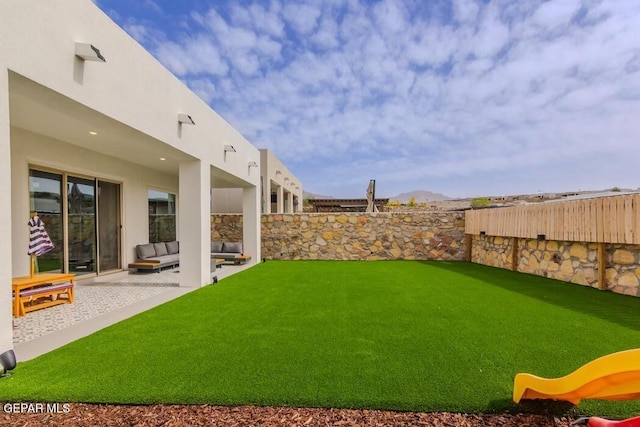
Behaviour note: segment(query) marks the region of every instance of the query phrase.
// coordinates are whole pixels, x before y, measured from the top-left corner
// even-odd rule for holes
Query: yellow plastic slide
[[[640,398],[640,349],[632,349],[603,356],[588,363],[566,376],[554,379],[547,379],[524,373],[518,373],[515,377],[514,384],[513,399],[516,404],[522,399],[550,399],[568,401],[577,405],[581,399],[625,400]]]

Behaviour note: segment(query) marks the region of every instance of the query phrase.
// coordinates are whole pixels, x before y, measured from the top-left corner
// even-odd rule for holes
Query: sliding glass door
[[[54,246],[53,250],[39,256],[37,259],[36,267],[39,272],[63,272],[64,264],[64,231],[63,208],[63,175],[55,173],[34,170],[30,170],[29,180],[30,192],[30,215],[36,213],[40,217],[51,240]],[[25,216],[25,228],[29,219]]]
[[[39,272],[68,272],[76,274],[93,274],[121,268],[121,188],[120,184],[66,174],[30,169],[29,176],[31,213],[38,212],[54,245],[54,249],[38,257]]]
[[[95,181],[83,178],[67,176],[67,209],[68,262],[69,272],[79,274],[96,273],[96,212]]]

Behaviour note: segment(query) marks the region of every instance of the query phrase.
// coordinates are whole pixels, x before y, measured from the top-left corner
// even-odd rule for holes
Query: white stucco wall
[[[297,211],[302,211],[303,193],[303,186],[299,179],[270,151],[266,149],[260,149],[261,163],[261,172],[265,188],[266,198],[266,213],[274,213],[271,208],[270,197],[271,192],[275,192],[278,196],[278,200],[276,210],[278,213],[287,212],[294,212],[293,199],[291,196],[297,196],[298,202]],[[284,193],[291,193],[287,195]]]
[[[290,193],[298,198],[298,203],[297,210],[302,211],[303,187],[300,181],[273,153],[266,149],[260,149],[260,172],[264,189],[265,206],[264,213],[272,213],[293,212],[293,197],[290,197]],[[241,213],[243,204],[243,191],[240,189],[221,188],[212,190],[212,213]],[[272,209],[270,199],[271,192],[278,194],[281,199],[277,205],[282,207]],[[262,206],[262,200],[263,195],[259,191],[260,206]],[[288,200],[281,200],[285,198]]]
[[[0,198],[3,202],[4,209],[0,209],[0,284],[7,284],[0,287],[0,354],[12,348],[12,290],[10,286],[12,275],[12,242],[10,238],[12,226],[12,219],[11,210],[6,207],[12,205],[10,181],[11,183],[10,138],[8,88],[8,77],[7,70],[3,68],[2,60],[0,58]]]
[[[242,211],[243,199],[243,193],[242,189],[220,188],[216,189],[213,189],[211,193],[211,213],[239,213]]]

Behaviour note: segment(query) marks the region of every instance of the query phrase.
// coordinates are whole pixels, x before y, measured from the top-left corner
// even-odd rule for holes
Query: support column
[[[277,189],[277,206],[276,213],[284,213],[284,195],[283,186],[279,185]]]
[[[178,217],[180,249],[180,286],[197,287],[211,283],[210,248],[211,233],[210,198],[210,165],[197,160],[181,162],[179,168],[179,188]]]
[[[11,154],[9,104],[9,93],[8,70],[0,64],[0,183],[0,200],[3,200],[4,209],[0,209],[0,354],[13,348],[12,305],[11,279],[12,275],[12,219],[10,206],[12,206],[11,195]],[[16,244],[15,248],[24,248],[28,246],[28,241],[21,244]],[[23,227],[27,229],[26,221],[23,221]]]
[[[243,244],[244,254],[253,257],[249,263],[256,263],[260,262],[261,256],[261,218],[259,206],[259,196],[256,187],[243,188]]]
[[[293,194],[292,192],[288,192],[287,205],[287,209],[286,209],[288,213],[293,213]]]
[[[271,192],[272,184],[271,180],[267,178],[266,181],[264,190],[265,192],[265,209],[264,213],[266,214],[270,214],[271,212]]]

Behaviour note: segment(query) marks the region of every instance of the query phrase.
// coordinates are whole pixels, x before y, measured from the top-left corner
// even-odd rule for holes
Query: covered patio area
[[[28,360],[113,324],[198,289],[197,287],[179,287],[180,269],[176,268],[163,271],[159,273],[121,273],[101,277],[96,280],[82,280],[77,282],[75,288],[75,300],[73,304],[64,304],[28,313],[24,316],[13,320],[13,341],[15,354],[20,361]],[[247,265],[225,265],[211,273],[220,281],[251,266]]]

